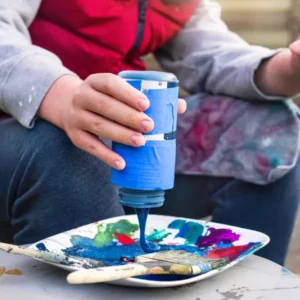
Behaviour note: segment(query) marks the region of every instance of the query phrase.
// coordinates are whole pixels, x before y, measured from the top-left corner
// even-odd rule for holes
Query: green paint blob
[[[201,224],[194,222],[191,221],[187,222],[186,220],[178,219],[170,223],[168,227],[170,229],[175,229],[179,230],[178,235],[177,233],[176,237],[184,238],[186,240],[185,244],[195,244],[197,241],[199,237],[203,236],[204,231],[206,227]]]
[[[176,229],[181,230],[184,225],[185,225],[186,221],[181,219],[178,219],[173,221],[169,224],[168,228],[172,229]]]
[[[180,230],[176,236],[177,237],[183,238],[187,241],[184,243],[189,244],[194,244],[197,242],[198,238],[202,236],[204,232],[205,227],[201,224],[195,222],[189,221],[191,222],[185,222],[185,223]]]
[[[278,167],[279,163],[279,159],[275,157],[273,158],[271,158],[270,163],[271,161],[271,166],[274,167]]]
[[[133,234],[132,233],[138,230],[139,228],[140,227],[136,224],[129,222],[131,221],[125,220],[119,220],[118,222],[114,223],[110,223],[106,225],[106,230],[112,233],[125,234],[129,236]]]
[[[271,106],[270,104],[268,107],[269,111],[273,112],[277,112],[285,110],[287,110],[287,106],[286,108],[285,104],[279,102],[275,103],[273,101]]]
[[[100,248],[106,246],[111,246],[113,243],[113,236],[108,232],[105,231],[97,233],[93,240],[93,245],[96,247]]]
[[[115,223],[109,223],[105,225],[104,224],[100,224],[96,227],[98,232],[96,235],[93,240],[93,245],[96,247],[100,248],[106,246],[110,246],[112,245],[115,238],[114,233],[120,234],[124,234],[128,236],[130,236],[136,231],[139,229],[139,226],[127,220],[120,220]]]
[[[195,244],[199,237],[200,235],[201,237],[204,231],[204,226],[198,223],[194,222],[187,222],[183,228],[182,229],[183,234],[182,237],[186,239],[186,244]]]
[[[145,238],[149,241],[152,241],[161,242],[161,241],[172,233],[168,232],[164,229],[160,230],[154,229],[152,233]]]

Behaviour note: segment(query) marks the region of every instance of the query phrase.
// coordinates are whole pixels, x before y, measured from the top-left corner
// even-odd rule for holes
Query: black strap
[[[145,22],[146,18],[147,2],[149,1],[145,0],[139,0],[138,15],[138,26],[136,38],[135,42],[132,48],[129,53],[129,55],[131,55],[137,50],[140,45],[141,44],[144,32]]]
[[[164,140],[171,140],[176,139],[176,131],[172,131],[174,132],[166,133],[164,135]]]

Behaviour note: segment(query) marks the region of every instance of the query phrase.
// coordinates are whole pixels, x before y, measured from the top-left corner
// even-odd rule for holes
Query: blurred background
[[[222,18],[231,30],[238,34],[251,44],[261,45],[272,48],[278,48],[287,46],[300,35],[300,0],[218,0],[222,8]],[[300,274],[300,212],[296,224],[290,249],[287,261],[287,268],[296,273]],[[296,103],[299,105],[299,98]],[[300,185],[300,177],[299,182]]]
[[[222,12],[223,19],[229,27],[229,28],[237,33],[250,43],[273,48],[285,47],[292,41],[297,38],[300,33],[300,0],[218,0],[222,7],[223,14]]]
[[[216,0],[222,7],[222,18],[231,30],[238,34],[251,44],[265,46],[271,48],[276,48],[287,47],[293,40],[297,39],[300,34],[300,0]],[[287,268],[300,275],[300,212],[293,236],[287,261]],[[159,70],[159,66],[155,61],[152,56],[146,56],[145,60],[149,69],[154,70]],[[185,92],[181,90],[181,95],[184,96]],[[300,105],[300,100],[297,98],[297,104]]]

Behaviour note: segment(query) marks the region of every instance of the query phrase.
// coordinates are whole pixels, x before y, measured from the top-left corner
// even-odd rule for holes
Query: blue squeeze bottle
[[[141,91],[146,95],[150,102],[150,106],[145,112],[154,122],[154,128],[150,133],[144,134],[146,141],[145,145],[137,148],[113,142],[112,149],[125,159],[126,165],[125,169],[121,171],[114,169],[111,172],[111,182],[120,188],[119,194],[120,204],[131,207],[135,209],[139,219],[141,236],[140,241],[142,247],[147,253],[156,250],[156,246],[147,242],[144,234],[148,213],[151,208],[159,207],[163,205],[165,198],[165,190],[174,188],[176,149],[177,105],[178,101],[179,85],[177,77],[171,73],[147,71],[125,71],[118,74],[135,88]]]

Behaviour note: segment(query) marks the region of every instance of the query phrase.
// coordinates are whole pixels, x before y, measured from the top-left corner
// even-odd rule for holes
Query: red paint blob
[[[222,248],[214,249],[210,251],[207,252],[206,257],[209,258],[213,259],[224,258],[229,258],[227,259],[231,262],[238,258],[239,256],[244,254],[247,251],[253,247],[253,244],[250,243],[250,244],[238,246],[235,246],[227,248]]]
[[[124,234],[122,234],[114,233],[115,236],[118,241],[123,245],[128,245],[135,244],[135,240],[128,236]]]

